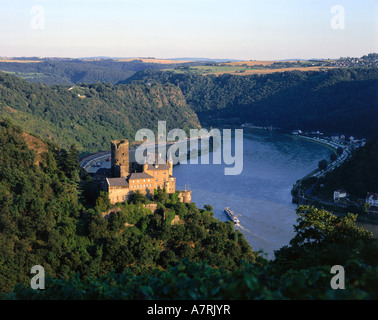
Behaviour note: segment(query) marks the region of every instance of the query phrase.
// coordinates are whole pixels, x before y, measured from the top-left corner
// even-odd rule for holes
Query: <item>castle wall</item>
[[[126,201],[129,200],[131,193],[129,188],[119,187],[111,187],[108,189],[110,202],[113,205],[119,202],[121,203]]]
[[[184,203],[191,203],[191,201],[192,191],[190,190],[186,190],[184,191],[180,191],[179,196],[180,201]]]
[[[170,177],[168,181],[165,182],[164,186],[166,190],[166,192],[170,194],[175,193],[176,189],[176,179],[172,177]]]

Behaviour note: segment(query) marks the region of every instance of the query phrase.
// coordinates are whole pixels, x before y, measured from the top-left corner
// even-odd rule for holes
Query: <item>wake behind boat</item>
[[[240,222],[233,211],[228,207],[227,206],[224,210],[225,213],[228,218],[228,219],[236,224],[238,224]]]

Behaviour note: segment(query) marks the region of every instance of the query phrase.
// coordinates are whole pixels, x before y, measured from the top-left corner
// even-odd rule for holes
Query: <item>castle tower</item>
[[[111,167],[112,177],[117,178],[126,178],[129,174],[129,144],[128,140],[124,139],[118,140],[111,141]]]
[[[190,190],[183,190],[185,191],[180,191],[179,196],[180,201],[184,203],[191,203],[192,193],[192,191]]]
[[[173,176],[173,164],[172,155],[173,154],[169,153],[167,163],[169,167],[169,176]]]
[[[147,158],[145,158],[143,166],[143,172],[146,172],[148,168],[148,163]]]

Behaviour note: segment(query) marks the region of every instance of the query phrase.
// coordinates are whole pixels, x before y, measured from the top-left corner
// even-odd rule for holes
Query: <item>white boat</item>
[[[233,211],[228,207],[227,206],[224,210],[225,213],[229,220],[230,220],[236,224],[238,224],[240,222]]]

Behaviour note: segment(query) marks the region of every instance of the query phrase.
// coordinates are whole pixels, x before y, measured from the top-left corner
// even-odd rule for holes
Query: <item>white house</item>
[[[337,135],[332,135],[331,138],[332,141],[339,141],[340,137]]]
[[[346,199],[347,195],[347,194],[345,190],[337,190],[335,191],[334,192],[334,197],[333,197],[335,202],[340,201],[342,199]]]
[[[378,207],[378,194],[374,193],[367,193],[366,203],[369,203],[371,207],[372,206]]]

